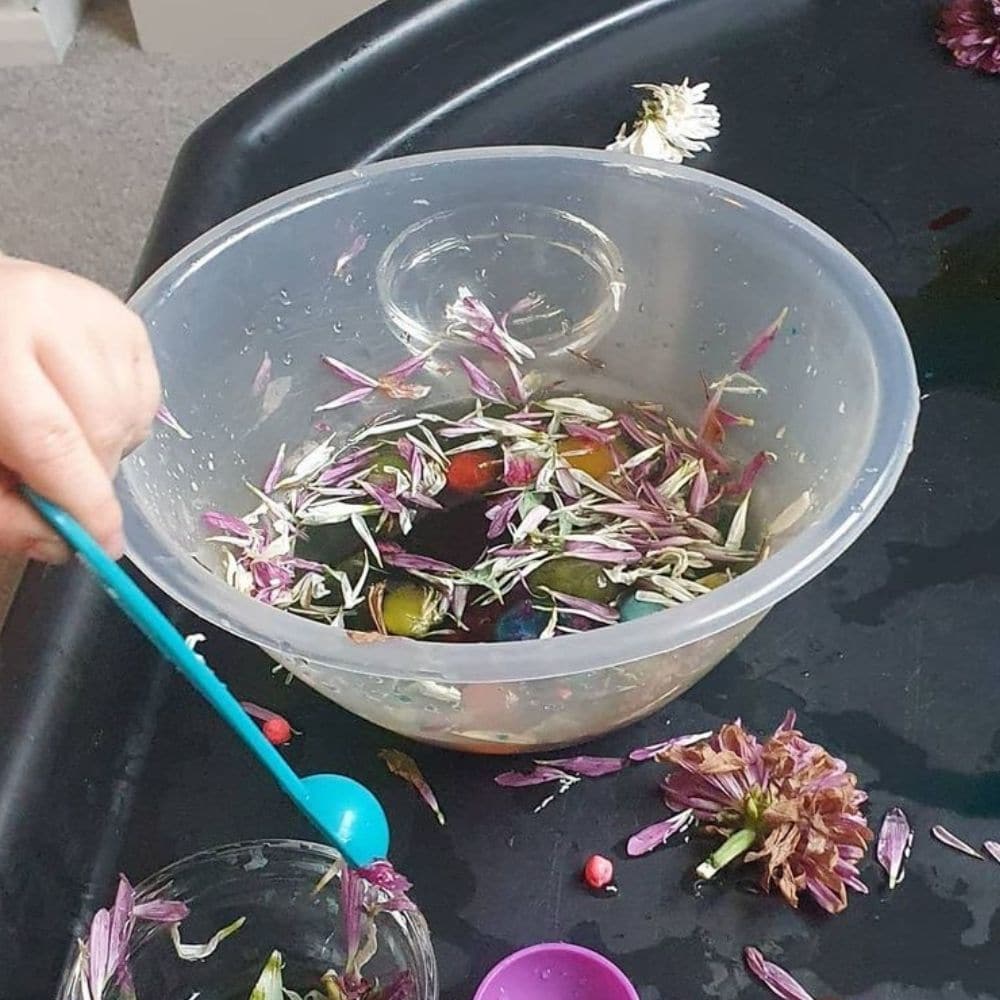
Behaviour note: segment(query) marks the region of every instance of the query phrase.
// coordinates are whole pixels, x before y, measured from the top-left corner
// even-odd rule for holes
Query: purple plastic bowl
[[[586,948],[564,943],[549,943],[528,947],[505,958],[488,973],[475,994],[474,1000],[639,1000],[638,994],[623,972],[606,958]]]

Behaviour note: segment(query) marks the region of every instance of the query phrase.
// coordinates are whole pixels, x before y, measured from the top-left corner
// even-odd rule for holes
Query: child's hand
[[[50,562],[60,561],[68,555],[64,546],[18,494],[23,482],[76,517],[115,559],[123,552],[121,512],[111,483],[121,457],[146,437],[160,399],[159,379],[142,321],[110,293],[82,278],[49,267],[0,255],[0,550]]]

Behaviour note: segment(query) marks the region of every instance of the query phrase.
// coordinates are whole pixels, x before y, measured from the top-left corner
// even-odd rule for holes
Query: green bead
[[[380,448],[372,454],[371,459],[372,471],[369,477],[376,485],[394,486],[396,481],[395,470],[407,471],[409,467],[407,462],[394,446],[387,445]]]
[[[624,622],[636,620],[657,612],[663,610],[663,606],[655,603],[640,600],[633,594],[625,598],[619,605],[620,620]]]
[[[528,585],[533,591],[543,587],[583,599],[601,603],[610,604],[620,592],[621,586],[608,580],[602,564],[595,562],[569,557],[558,557],[544,564],[530,574],[528,578]]]
[[[443,619],[444,607],[440,595],[430,587],[417,584],[406,583],[390,587],[384,598],[382,612],[385,629],[389,634],[416,638],[422,638]]]

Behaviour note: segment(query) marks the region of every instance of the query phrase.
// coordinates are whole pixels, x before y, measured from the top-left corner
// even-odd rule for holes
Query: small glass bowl
[[[377,288],[385,314],[399,339],[411,349],[424,350],[448,339],[450,306],[456,302],[461,288],[482,301],[498,316],[517,302],[534,298],[539,290],[525,284],[527,274],[543,281],[546,295],[510,319],[510,332],[542,357],[585,349],[612,326],[626,289],[621,253],[608,236],[593,224],[568,211],[540,205],[482,201],[429,215],[405,229],[385,250],[376,273]]]
[[[177,957],[166,926],[139,922],[130,941],[129,962],[137,1000],[189,1000],[195,994],[206,1000],[247,1000],[272,950],[280,951],[284,961],[284,985],[303,994],[320,986],[320,977],[327,969],[343,967],[344,939],[336,877],[320,894],[313,891],[320,878],[341,858],[331,847],[297,840],[270,840],[232,844],[207,850],[171,864],[137,886],[137,903],[164,898],[187,902],[191,912],[180,927],[183,942],[201,943],[241,916],[247,920],[240,930],[223,941],[213,955],[202,961],[186,962]],[[385,982],[408,968],[416,984],[414,1000],[438,1000],[437,967],[426,922],[418,912],[389,912],[377,916],[378,951],[364,969],[367,978]],[[84,1000],[75,969],[69,970],[60,988],[57,1000]],[[102,1000],[118,1000],[118,991],[110,986]]]

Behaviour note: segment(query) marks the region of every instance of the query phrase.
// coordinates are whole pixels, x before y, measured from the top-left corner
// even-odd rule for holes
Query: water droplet
[[[292,302],[286,289],[283,288],[279,290],[279,299],[283,305],[288,305]]]
[[[347,285],[351,285],[353,282],[353,276],[349,271],[344,277],[344,283]]]
[[[342,332],[343,328],[343,323],[339,321],[333,322],[332,328],[334,333],[338,333]]]
[[[286,365],[286,366],[291,364],[293,360],[293,356],[290,352],[286,352],[281,359],[282,363]]]
[[[249,337],[254,335],[255,332],[252,326],[245,326],[244,331],[245,335]]]

